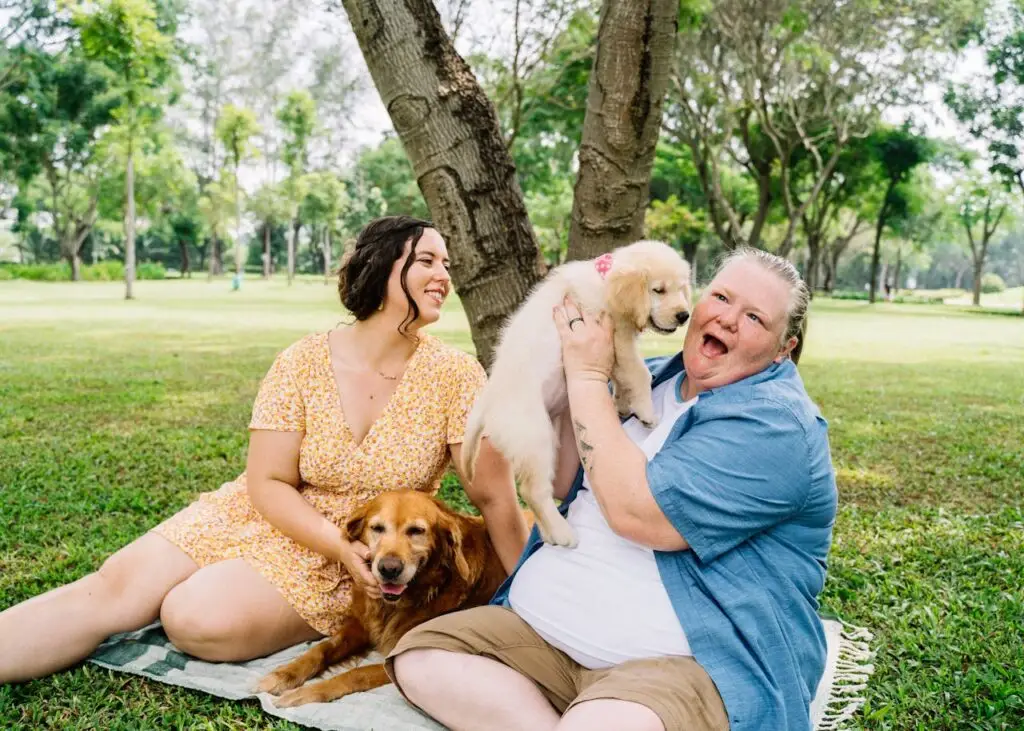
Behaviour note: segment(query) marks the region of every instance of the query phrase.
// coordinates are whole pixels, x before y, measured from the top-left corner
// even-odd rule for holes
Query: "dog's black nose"
[[[386,557],[379,560],[377,566],[378,573],[384,581],[391,582],[399,578],[404,569],[404,565],[400,558]]]
[[[681,311],[676,314],[675,318],[679,325],[682,325],[686,323],[690,316],[690,313],[686,311]]]

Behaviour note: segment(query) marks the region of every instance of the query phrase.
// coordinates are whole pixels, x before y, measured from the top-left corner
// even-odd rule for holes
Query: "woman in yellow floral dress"
[[[351,253],[342,262],[338,285],[343,305],[356,317],[353,325],[306,337],[281,352],[264,378],[253,408],[246,472],[200,499],[109,558],[97,572],[0,613],[0,684],[46,675],[83,659],[109,634],[136,629],[160,617],[170,638],[183,650],[209,661],[243,661],[330,633],[340,625],[350,601],[352,580],[361,582],[369,592],[380,593],[366,563],[366,546],[346,541],[339,529],[354,506],[385,490],[414,489],[435,493],[447,465],[458,460],[468,412],[486,376],[474,358],[419,330],[437,319],[450,287],[447,250],[441,235],[427,222],[402,216],[374,220],[361,232]],[[488,449],[480,458],[474,483],[466,491],[483,515],[496,548],[507,569],[512,569],[526,538],[526,527],[517,505],[510,469],[497,453]]]

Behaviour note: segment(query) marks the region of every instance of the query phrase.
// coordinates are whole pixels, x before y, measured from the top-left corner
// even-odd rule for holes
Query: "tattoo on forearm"
[[[587,430],[579,421],[574,419],[573,423],[581,464],[588,473],[592,475],[593,471],[593,445],[587,442],[586,437]]]

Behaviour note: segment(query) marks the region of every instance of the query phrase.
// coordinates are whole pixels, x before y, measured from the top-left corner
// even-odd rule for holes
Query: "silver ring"
[[[582,322],[584,321],[582,317],[576,317],[568,321],[568,326],[570,330],[571,330],[575,329],[573,327],[574,323],[578,322]]]

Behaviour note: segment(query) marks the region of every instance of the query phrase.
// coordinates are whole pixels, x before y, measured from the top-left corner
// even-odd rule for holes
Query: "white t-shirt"
[[[605,519],[585,475],[581,491],[570,506],[567,518],[580,540],[575,550],[544,544],[519,568],[508,595],[511,607],[546,640],[588,669],[606,668],[629,660],[670,655],[692,655],[689,644],[662,582],[653,550],[615,534]],[[678,395],[681,376],[659,385],[653,393],[658,425],[650,431],[634,417],[623,424],[628,435],[650,459],[663,445],[674,423],[697,401],[680,402]]]

